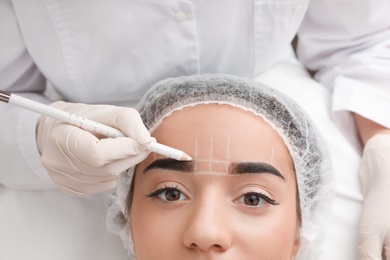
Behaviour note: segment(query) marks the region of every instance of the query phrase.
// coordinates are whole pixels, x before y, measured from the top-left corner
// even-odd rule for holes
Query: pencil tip
[[[181,159],[181,161],[192,161],[193,160],[191,156],[190,158],[190,156],[183,152]]]

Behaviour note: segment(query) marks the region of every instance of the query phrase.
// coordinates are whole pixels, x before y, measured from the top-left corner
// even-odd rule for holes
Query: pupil
[[[248,205],[258,205],[259,203],[259,197],[257,195],[253,194],[248,194],[250,195],[246,195],[245,198],[245,203]]]
[[[176,190],[170,190],[172,191],[168,191],[167,190],[166,195],[167,200],[172,201],[179,199],[180,195],[180,192]]]

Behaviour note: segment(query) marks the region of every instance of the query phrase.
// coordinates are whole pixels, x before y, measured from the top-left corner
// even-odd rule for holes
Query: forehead
[[[292,161],[287,148],[282,139],[273,127],[262,119],[262,118],[240,108],[228,105],[214,104],[202,104],[191,107],[186,107],[181,110],[176,111],[164,119],[162,123],[157,127],[153,134],[158,142],[180,149],[188,154],[194,159],[196,172],[205,172],[226,173],[231,162],[254,161],[265,162],[275,166],[282,171],[290,171],[292,166]],[[151,154],[142,165],[147,164],[154,160],[163,157],[156,154]]]

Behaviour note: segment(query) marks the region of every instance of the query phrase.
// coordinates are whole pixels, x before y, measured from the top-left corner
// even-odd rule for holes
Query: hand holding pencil
[[[36,137],[38,150],[41,154],[41,161],[54,183],[65,193],[82,197],[99,193],[112,189],[116,186],[118,175],[122,172],[145,159],[151,151],[179,160],[192,160],[189,156],[179,150],[159,144],[150,135],[143,123],[136,109],[106,105],[91,105],[59,101],[47,106],[16,95],[0,91],[0,100],[43,114],[38,120]],[[108,136],[114,138],[104,138]]]
[[[52,107],[96,121],[119,129],[130,137],[102,138],[80,128],[54,119],[46,116],[41,116],[37,123],[37,145],[41,155],[41,161],[53,181],[66,193],[82,197],[95,194],[115,188],[118,175],[122,172],[146,158],[151,151],[146,150],[146,145],[153,140],[135,109],[103,105],[92,105],[68,103],[59,101],[50,105]]]

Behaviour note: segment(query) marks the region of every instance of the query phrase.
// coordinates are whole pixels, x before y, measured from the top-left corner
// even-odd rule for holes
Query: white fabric
[[[71,197],[58,190],[30,191],[23,191],[5,188],[0,186],[0,259],[9,260],[95,260],[124,260],[128,258],[118,237],[105,230],[105,213],[108,203],[108,194],[101,194],[90,199]]]
[[[292,39],[299,29],[298,49],[300,58],[310,69],[319,70],[316,78],[328,87],[338,89],[334,93],[336,115],[344,119],[346,109],[361,113],[388,127],[388,117],[382,115],[379,111],[388,111],[390,72],[389,47],[390,37],[389,29],[390,9],[389,0],[317,0],[313,1],[305,0],[207,0],[116,0],[112,1],[94,0],[11,0],[2,0],[0,6],[0,88],[16,92],[34,92],[35,99],[51,102],[43,97],[45,85],[44,76],[66,101],[92,103],[108,103],[139,99],[153,83],[164,78],[190,74],[219,72],[248,76],[256,75],[282,58]],[[5,122],[0,129],[0,164],[4,168],[0,182],[12,188],[39,188],[50,187],[50,183],[40,176],[47,174],[38,162],[32,118],[24,121],[25,113],[5,104],[0,104],[0,121]],[[365,94],[349,95],[349,99],[340,101],[339,96],[348,96],[351,86]],[[357,95],[364,95],[367,105],[363,106],[352,98]],[[352,121],[346,121],[345,129],[350,130]],[[340,76],[347,77],[349,81],[337,80]],[[382,97],[378,102],[376,92]],[[30,161],[25,156],[35,158]]]
[[[299,31],[298,58],[311,70],[318,71],[315,78],[333,91],[332,110],[336,122],[353,143],[358,147],[357,134],[350,134],[355,128],[350,111],[356,112],[390,129],[390,88],[389,84],[390,80],[390,15],[390,1],[386,0],[316,0],[310,2],[307,14]]]
[[[122,260],[127,259],[126,252],[117,236],[108,234],[105,230],[105,218],[107,198],[102,195],[98,199],[88,200],[69,197],[58,191],[17,191],[0,187],[0,259],[13,259],[17,260],[32,259],[49,260],[53,259],[64,260],[84,260],[89,259],[104,260],[109,259]],[[298,64],[290,63],[282,63],[274,67],[265,74],[260,75],[258,79],[289,95],[305,109],[317,125],[327,143],[334,162],[334,168],[338,182],[336,198],[333,205],[333,216],[326,226],[325,235],[325,242],[322,249],[323,253],[319,260],[357,260],[357,225],[362,203],[362,194],[360,190],[359,179],[357,172],[360,160],[358,154],[338,129],[331,119],[329,110],[330,106],[330,94],[326,89],[312,80]]]

